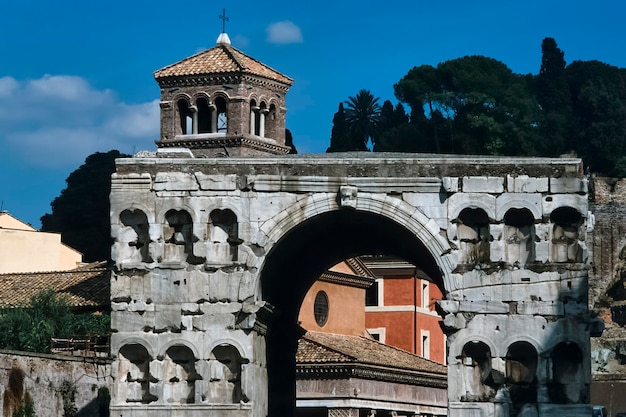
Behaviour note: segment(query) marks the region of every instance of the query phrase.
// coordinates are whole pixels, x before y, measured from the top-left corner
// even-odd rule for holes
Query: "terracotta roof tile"
[[[158,70],[154,74],[155,79],[201,75],[233,73],[251,74],[289,85],[293,83],[292,79],[282,74],[231,46],[221,44]]]
[[[106,266],[106,262],[99,262],[90,264],[76,269],[65,271],[21,273],[12,273],[0,274],[0,308],[16,307],[26,305],[35,294],[45,289],[50,288],[67,297],[68,302],[74,307],[108,308],[110,304],[110,271]]]
[[[425,372],[447,375],[446,367],[440,364],[362,336],[352,336],[308,331],[299,341],[296,360],[300,364],[327,364],[341,362],[345,362],[382,366],[391,368]]]

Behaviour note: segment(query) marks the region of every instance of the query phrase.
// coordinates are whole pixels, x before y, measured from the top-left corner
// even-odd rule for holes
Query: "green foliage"
[[[443,62],[436,66],[422,65],[413,68],[393,86],[396,99],[410,107],[410,116],[389,101],[384,102],[382,108],[367,89],[346,101],[345,115],[342,106],[335,116],[330,150],[363,150],[370,139],[375,151],[422,152],[556,157],[565,154],[577,154],[592,171],[608,175],[626,176],[626,69],[618,68],[596,61],[576,61],[566,66],[564,53],[553,38],[545,38],[541,44],[542,56],[539,75],[516,75],[504,64],[494,59],[481,56],[468,56]]]
[[[63,405],[63,417],[74,417],[78,410],[75,402],[75,398],[77,391],[76,385],[73,381],[64,380],[61,385],[60,392],[62,397]]]
[[[13,412],[12,417],[36,417],[34,402],[29,392],[25,392],[23,399],[22,405]]]
[[[115,169],[115,158],[127,157],[118,151],[113,150],[106,153],[97,152],[87,157],[84,164],[70,174],[66,180],[67,186],[51,203],[52,213],[44,215],[41,219],[42,223],[42,231],[55,232],[60,232],[64,243],[83,253],[85,262],[109,260],[111,243],[109,214],[110,208],[109,197],[111,186],[111,176]]]
[[[89,335],[108,334],[110,330],[110,317],[106,315],[74,314],[65,299],[60,296],[51,288],[40,292],[33,296],[28,306],[5,309],[0,312],[0,348],[45,353],[50,353],[51,337],[68,337],[80,335]]]

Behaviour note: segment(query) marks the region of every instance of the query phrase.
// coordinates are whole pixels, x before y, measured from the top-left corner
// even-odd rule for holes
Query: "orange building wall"
[[[321,281],[316,281],[312,286],[306,295],[301,306],[298,319],[302,327],[307,330],[350,335],[363,335],[366,333],[365,326],[365,312],[364,307],[365,289],[358,288]],[[316,323],[313,310],[315,297],[319,290],[325,291],[329,300],[329,310],[328,319],[325,325],[321,327]]]
[[[429,296],[427,305],[422,307],[422,280],[408,276],[386,277],[382,280],[383,306],[370,307],[366,308],[366,329],[385,328],[385,343],[424,357],[422,346],[422,330],[429,331],[430,351],[430,359],[445,365],[445,337],[439,323],[441,319],[435,312],[435,302],[442,298],[442,293],[436,285],[428,283]]]

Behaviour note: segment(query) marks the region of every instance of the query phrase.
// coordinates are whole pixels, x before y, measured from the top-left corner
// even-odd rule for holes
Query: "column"
[[[210,129],[210,133],[217,133],[217,108],[213,103],[209,103],[209,107],[211,114]]]
[[[266,114],[270,113],[267,109],[263,109],[260,111],[259,130],[259,136],[261,137],[265,137],[265,120]]]
[[[190,112],[191,110],[192,116],[192,134],[198,134],[198,108],[194,105],[189,107]]]
[[[255,136],[256,132],[256,112],[260,111],[258,106],[251,106],[250,117],[250,134]]]

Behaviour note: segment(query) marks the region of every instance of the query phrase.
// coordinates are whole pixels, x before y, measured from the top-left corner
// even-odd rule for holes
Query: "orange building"
[[[435,303],[442,298],[441,290],[433,283],[429,281],[423,271],[404,261],[385,257],[362,257],[363,261],[369,270],[377,277],[374,284],[366,290],[365,322],[368,332],[375,338],[384,343],[437,362],[445,364],[446,358],[446,339],[440,326],[441,318],[435,310]]]

